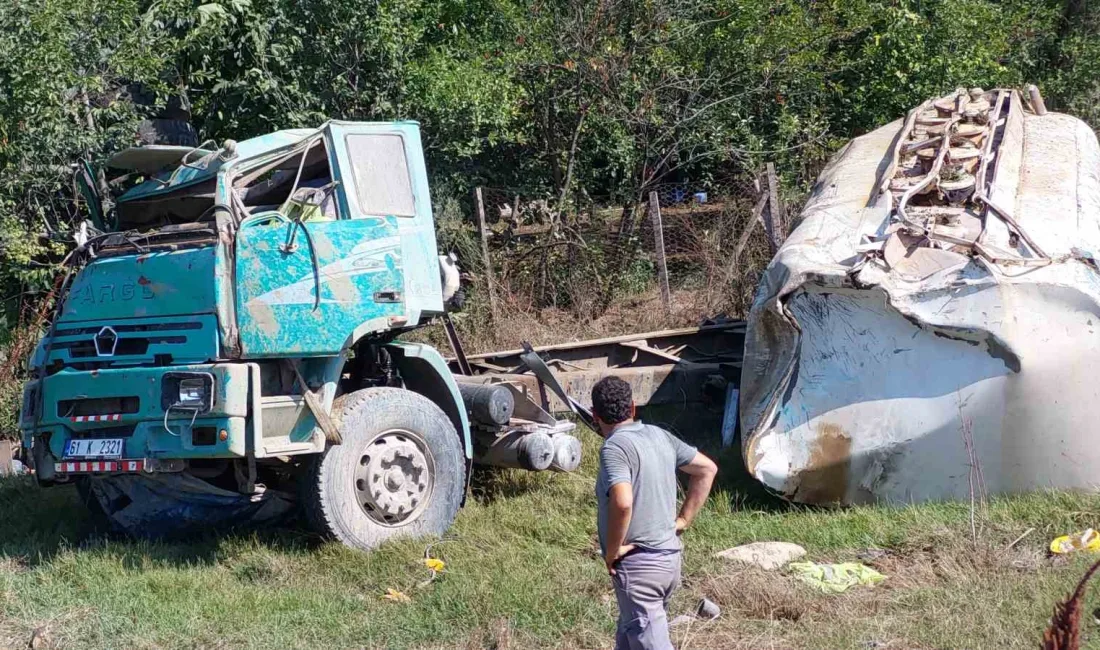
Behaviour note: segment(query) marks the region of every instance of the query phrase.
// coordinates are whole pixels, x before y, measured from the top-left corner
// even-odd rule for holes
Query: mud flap
[[[96,478],[91,481],[91,494],[103,510],[112,531],[138,538],[153,539],[169,539],[191,536],[201,532],[222,531],[232,528],[252,529],[277,524],[288,519],[294,511],[294,504],[289,498],[270,490],[251,495],[244,495],[219,488],[188,474],[157,474],[146,476],[117,476]]]

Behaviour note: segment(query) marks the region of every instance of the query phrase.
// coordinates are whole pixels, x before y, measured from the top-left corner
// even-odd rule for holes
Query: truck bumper
[[[250,449],[253,431],[250,416],[258,400],[259,370],[256,364],[228,363],[163,367],[120,368],[91,371],[65,370],[26,385],[20,423],[26,449],[43,442],[60,471],[69,467],[68,461],[97,459],[66,459],[65,454],[71,439],[122,438],[121,459],[208,459],[244,457]],[[172,406],[173,377],[180,373],[202,374],[211,378],[209,407],[198,412]],[[180,464],[144,462],[143,470],[175,467]]]

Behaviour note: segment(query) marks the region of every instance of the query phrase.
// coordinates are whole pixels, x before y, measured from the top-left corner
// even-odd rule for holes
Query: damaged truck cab
[[[141,147],[116,154],[107,164],[127,174],[112,182],[131,186],[110,202],[96,193],[93,173],[84,173],[96,230],[80,239],[53,323],[33,355],[19,423],[39,480],[44,485],[76,481],[87,499],[118,521],[145,521],[169,529],[190,516],[216,524],[217,513],[176,507],[170,523],[148,508],[127,520],[124,510],[144,507],[134,491],[169,493],[180,500],[199,480],[208,498],[235,506],[218,511],[234,518],[255,514],[286,494],[296,493],[312,526],[352,546],[366,549],[395,534],[441,533],[450,525],[462,501],[472,449],[467,411],[458,387],[439,352],[429,346],[394,340],[397,335],[445,312],[428,185],[418,126],[414,123],[356,123],[332,121],[315,130],[281,131],[217,148]]]

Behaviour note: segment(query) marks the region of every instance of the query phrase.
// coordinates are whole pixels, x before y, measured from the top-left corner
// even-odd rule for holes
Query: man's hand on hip
[[[612,551],[610,550],[604,555],[605,564],[609,575],[614,576],[616,573],[614,566],[617,561],[635,548],[635,544],[627,544],[618,547],[617,550]]]
[[[689,482],[685,499],[676,522],[676,534],[678,535],[690,525],[696,515],[707,499],[717,472],[717,467],[714,462],[701,453],[696,453],[693,459],[688,464],[680,466],[679,469],[689,475]]]

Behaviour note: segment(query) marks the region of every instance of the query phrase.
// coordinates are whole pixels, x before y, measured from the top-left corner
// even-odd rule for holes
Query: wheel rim
[[[402,429],[390,429],[378,435],[362,449],[354,477],[354,487],[360,507],[367,516],[380,525],[393,527],[406,525],[418,517],[430,501],[434,487],[434,460],[424,441],[417,435]]]

